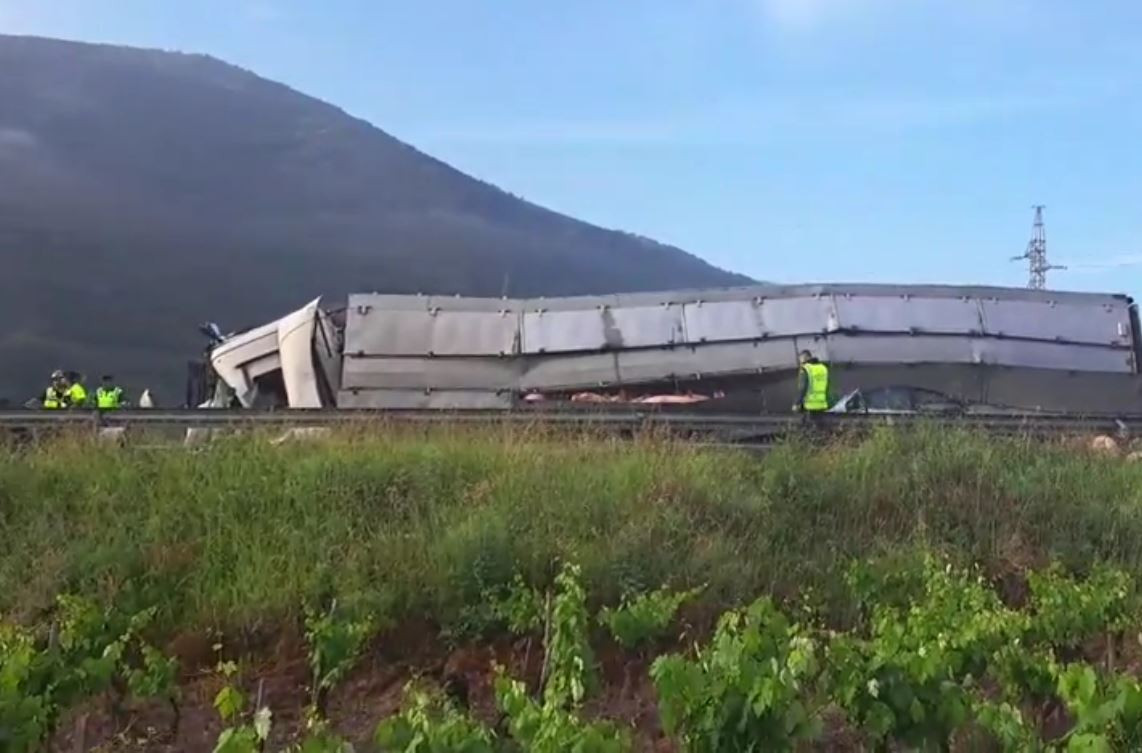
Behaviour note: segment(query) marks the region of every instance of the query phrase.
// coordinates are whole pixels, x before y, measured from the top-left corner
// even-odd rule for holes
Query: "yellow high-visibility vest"
[[[66,394],[67,400],[69,407],[78,408],[82,408],[86,406],[87,400],[87,393],[84,387],[77,382],[70,387]]]
[[[802,366],[807,378],[807,387],[803,402],[803,409],[807,411],[824,411],[829,409],[828,389],[829,385],[829,374],[828,367],[820,363],[807,363]]]
[[[96,404],[99,409],[104,410],[112,410],[120,408],[122,395],[122,389],[118,387],[114,387],[110,389],[106,389],[99,387],[96,392]]]
[[[60,409],[64,407],[64,395],[53,386],[50,386],[45,392],[42,405],[44,409]]]

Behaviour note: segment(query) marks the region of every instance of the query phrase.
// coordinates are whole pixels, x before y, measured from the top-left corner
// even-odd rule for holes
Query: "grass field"
[[[279,446],[267,435],[236,436],[193,449],[173,445],[117,447],[74,438],[0,451],[0,708],[0,751],[84,749],[150,751],[274,750],[343,753],[345,739],[364,750],[395,751],[412,751],[433,738],[443,751],[686,751],[751,749],[861,751],[889,743],[934,750],[1138,750],[1142,742],[1142,653],[1135,648],[1142,574],[1142,465],[1061,445],[922,428],[837,438],[823,445],[793,440],[764,454],[706,449],[649,436],[634,441],[522,428],[409,430],[378,425]],[[667,590],[637,608],[622,599],[662,587],[703,589],[679,616]],[[265,714],[233,705],[244,693]]]
[[[701,450],[654,439],[630,442],[507,429],[490,431],[346,431],[324,440],[276,447],[260,437],[226,440],[198,450],[120,448],[63,440],[33,450],[0,452],[0,612],[19,621],[34,621],[60,592],[158,604],[161,623],[171,628],[248,625],[295,615],[303,604],[332,596],[374,604],[394,621],[414,617],[460,628],[485,591],[521,573],[534,584],[548,583],[560,558],[580,562],[587,591],[598,601],[615,601],[624,591],[708,583],[704,598],[713,609],[731,606],[763,593],[788,594],[812,585],[840,620],[846,611],[838,574],[853,558],[922,546],[1001,571],[1056,559],[1081,570],[1103,560],[1142,576],[1142,466],[1041,444],[930,430],[886,431],[817,448],[795,441],[763,455]]]

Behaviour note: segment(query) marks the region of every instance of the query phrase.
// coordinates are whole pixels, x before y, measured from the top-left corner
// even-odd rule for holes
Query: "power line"
[[[1028,285],[1029,289],[1041,290],[1046,288],[1046,275],[1049,270],[1065,270],[1066,266],[1049,264],[1047,257],[1047,249],[1043,216],[1044,205],[1036,205],[1032,207],[1035,211],[1032,236],[1023,255],[1012,257],[1013,261],[1027,259],[1029,270],[1029,280]]]

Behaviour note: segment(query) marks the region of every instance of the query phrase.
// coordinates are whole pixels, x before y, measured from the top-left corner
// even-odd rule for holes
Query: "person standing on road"
[[[123,390],[115,384],[113,375],[103,375],[100,386],[96,391],[96,407],[100,410],[116,410],[122,407],[123,401]]]
[[[77,372],[69,372],[67,382],[69,386],[67,388],[65,405],[70,408],[82,409],[87,407],[88,399],[88,395],[86,390],[82,383],[83,377]]]
[[[69,385],[63,370],[57,370],[52,373],[49,386],[46,390],[42,402],[42,408],[50,410],[57,410],[67,407],[68,401],[68,393]]]
[[[793,410],[802,412],[811,418],[815,418],[828,410],[831,404],[830,397],[831,387],[828,367],[817,359],[809,350],[802,350],[799,356],[798,391],[798,398]]]

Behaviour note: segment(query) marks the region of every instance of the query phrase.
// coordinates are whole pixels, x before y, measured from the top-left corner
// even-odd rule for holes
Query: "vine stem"
[[[83,753],[87,750],[86,741],[86,733],[88,721],[88,716],[85,712],[77,718],[76,727],[74,738],[74,749],[75,753]]]
[[[259,678],[254,709],[255,715],[262,708],[264,685],[264,678]],[[262,740],[258,740],[257,745],[259,752],[264,750],[266,741]]]
[[[549,649],[551,624],[551,603],[552,597],[550,588],[545,593],[545,615],[543,640],[544,656],[541,670],[540,683],[540,694],[545,690],[550,668],[550,653]]]

